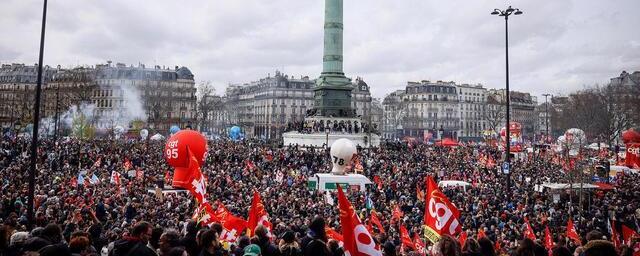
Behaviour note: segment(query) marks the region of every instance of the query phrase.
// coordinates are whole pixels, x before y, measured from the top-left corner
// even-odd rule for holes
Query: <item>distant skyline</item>
[[[392,91],[404,88],[408,81],[439,80],[473,84],[482,83],[486,88],[504,88],[504,18],[489,15],[494,8],[504,9],[510,4],[524,11],[522,16],[512,16],[509,20],[510,85],[512,90],[527,92],[539,97],[544,93],[563,95],[596,83],[603,84],[622,72],[640,70],[640,17],[635,10],[640,10],[640,1],[631,0],[611,1],[503,1],[345,0],[344,69],[347,76],[352,78],[361,77],[371,86],[373,96],[381,98]],[[110,60],[135,65],[188,66],[195,75],[196,81],[212,81],[220,95],[229,83],[238,84],[252,81],[274,74],[276,70],[297,77],[304,75],[316,78],[322,70],[323,20],[324,0],[274,0],[194,1],[95,1],[67,0],[49,2],[44,62],[48,65],[93,65]],[[31,65],[37,62],[42,1],[30,0],[4,0],[0,9],[0,63],[23,63]]]

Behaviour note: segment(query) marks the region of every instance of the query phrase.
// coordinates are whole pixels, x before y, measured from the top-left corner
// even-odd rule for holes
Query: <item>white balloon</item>
[[[147,129],[144,129],[140,130],[140,135],[142,140],[146,139],[148,135],[149,134]]]
[[[119,134],[124,134],[125,130],[124,127],[123,127],[119,125],[114,128],[114,133]]]
[[[331,173],[337,175],[344,175],[344,168],[350,164],[354,156],[357,152],[357,149],[352,141],[348,139],[343,138],[335,141],[331,146],[330,154],[331,158],[332,165],[333,165]]]

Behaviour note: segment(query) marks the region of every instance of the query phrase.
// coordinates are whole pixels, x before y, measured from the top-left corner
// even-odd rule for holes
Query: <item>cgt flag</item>
[[[353,207],[344,194],[341,187],[338,185],[338,200],[339,204],[340,220],[344,242],[345,255],[356,256],[363,256],[367,255],[376,256],[382,256],[382,253],[377,248],[372,236],[371,235],[360,221]]]
[[[548,226],[545,229],[545,238],[544,244],[545,242],[545,248],[550,252],[554,245],[554,243],[551,232]]]
[[[534,232],[529,222],[528,218],[525,217],[524,220],[526,225],[524,233],[524,237],[527,238],[531,239],[533,241],[537,240]]]
[[[574,241],[575,244],[580,245],[581,245],[581,239],[575,228],[575,227],[571,218],[569,218],[567,225],[566,237]]]
[[[249,212],[248,225],[248,230],[247,235],[250,237],[254,235],[255,228],[261,225],[267,228],[268,232],[268,236],[271,237],[272,233],[271,234],[272,225],[269,221],[268,214],[265,209],[264,205],[261,200],[260,194],[256,191],[254,191],[251,207]]]
[[[410,248],[415,251],[417,248],[414,242],[411,238],[408,231],[407,230],[404,226],[405,225],[400,225],[400,232],[402,245]]]
[[[461,226],[459,221],[460,213],[458,210],[440,190],[432,177],[428,175],[427,180],[427,190],[424,220],[425,227],[424,231],[425,237],[434,243],[438,241],[443,234],[454,236],[461,231]]]

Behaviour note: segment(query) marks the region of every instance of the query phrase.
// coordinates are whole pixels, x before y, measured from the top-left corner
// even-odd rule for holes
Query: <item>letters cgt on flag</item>
[[[458,210],[438,188],[437,185],[431,176],[428,176],[427,183],[426,208],[424,218],[425,229],[424,231],[425,237],[434,243],[438,241],[443,234],[447,234],[453,236],[461,231],[461,226],[459,221],[460,213]]]

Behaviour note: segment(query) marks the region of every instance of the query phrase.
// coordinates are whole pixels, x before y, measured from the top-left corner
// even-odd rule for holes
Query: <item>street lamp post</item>
[[[549,132],[548,115],[548,104],[547,97],[552,95],[550,94],[543,94],[543,95],[545,98],[545,118],[546,132],[545,137],[546,135],[545,141],[548,140],[549,136]]]
[[[505,44],[506,82],[506,89],[505,93],[506,103],[506,135],[505,133],[506,146],[505,151],[506,149],[505,161],[509,170],[507,173],[507,187],[511,187],[511,182],[510,151],[510,106],[509,83],[509,78],[508,37],[508,17],[513,14],[514,15],[521,15],[523,12],[516,8],[509,7],[505,10],[494,9],[491,15],[503,16],[505,20]]]
[[[38,137],[39,121],[40,103],[42,82],[43,62],[44,43],[45,35],[46,16],[47,6],[47,0],[44,0],[42,21],[40,46],[39,53],[39,57],[36,92],[34,105],[33,128],[33,133],[30,150],[31,158],[29,178],[28,195],[28,205],[27,212],[29,229],[34,225],[34,205],[35,183],[36,167],[37,157]]]

